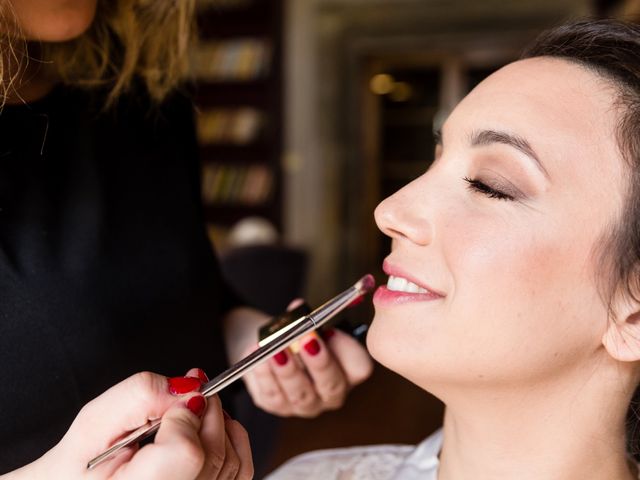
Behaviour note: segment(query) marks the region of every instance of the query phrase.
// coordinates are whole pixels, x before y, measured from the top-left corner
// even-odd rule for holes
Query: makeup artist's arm
[[[246,433],[238,422],[225,418],[217,396],[209,398],[207,403],[200,393],[191,392],[177,396],[170,393],[167,378],[156,374],[142,373],[133,376],[116,385],[86,405],[80,412],[60,443],[38,460],[20,469],[0,477],[3,480],[12,480],[57,478],[71,480],[84,478],[101,479],[141,480],[250,479],[253,475],[250,447]],[[86,470],[87,462],[100,453],[124,433],[146,423],[147,419],[162,417],[162,423],[153,443],[139,449],[128,449],[90,472]],[[195,390],[199,388],[200,382],[193,382]],[[195,369],[187,374],[194,376]]]
[[[342,406],[349,390],[369,377],[373,368],[373,363],[366,349],[350,336],[338,330],[332,330],[333,334],[323,339],[314,333],[300,340],[301,349],[297,355],[288,350],[282,352],[244,377],[245,382],[255,404],[267,412],[282,416],[314,417],[326,410],[333,410]],[[248,354],[257,347],[259,327],[268,321],[269,317],[263,313],[249,308],[242,307],[232,310],[225,319],[225,333],[230,360],[234,363]]]

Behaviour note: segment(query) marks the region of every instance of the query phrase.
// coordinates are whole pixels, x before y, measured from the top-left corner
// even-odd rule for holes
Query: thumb
[[[199,393],[194,393],[181,399],[169,408],[163,416],[161,425],[153,443],[142,448],[129,462],[121,467],[113,479],[191,480],[197,477],[204,465],[205,455],[199,437],[199,431],[201,424],[201,418],[206,408],[206,398]]]
[[[187,396],[181,401],[174,404],[162,417],[162,423],[155,440],[155,444],[160,445],[168,445],[173,443],[178,440],[186,439],[193,440],[193,443],[199,444],[198,434],[201,424],[201,419],[207,405],[206,398],[200,393],[196,393]]]

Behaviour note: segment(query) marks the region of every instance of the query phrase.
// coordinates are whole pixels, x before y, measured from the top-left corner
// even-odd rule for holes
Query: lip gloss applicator
[[[259,344],[259,348],[208,382],[201,386],[200,391],[206,397],[214,395],[275,354],[284,349],[308,333],[320,327],[373,289],[375,285],[374,277],[368,273],[351,287],[331,299],[310,313],[295,320],[263,340]],[[87,469],[92,469],[116,455],[120,450],[138,442],[157,432],[161,423],[161,419],[155,419],[140,427],[105,451],[88,462]]]

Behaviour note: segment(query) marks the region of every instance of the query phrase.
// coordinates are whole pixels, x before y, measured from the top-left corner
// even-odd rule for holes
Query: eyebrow
[[[518,150],[523,153],[528,157],[532,159],[540,171],[549,179],[549,174],[528,141],[523,137],[505,132],[492,130],[482,130],[473,132],[470,136],[470,142],[472,146],[483,146],[496,143],[508,145]]]

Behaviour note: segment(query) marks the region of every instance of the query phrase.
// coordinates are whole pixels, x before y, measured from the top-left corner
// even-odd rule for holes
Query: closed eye
[[[515,200],[514,196],[513,196],[495,188],[488,185],[479,180],[475,179],[471,179],[467,177],[464,177],[464,181],[467,182],[469,189],[475,192],[481,193],[485,195],[490,198],[493,198],[501,200]]]

